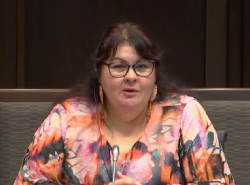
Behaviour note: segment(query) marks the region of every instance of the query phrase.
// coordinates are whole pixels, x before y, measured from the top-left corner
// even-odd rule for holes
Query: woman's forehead
[[[119,44],[116,51],[115,56],[125,54],[133,55],[134,56],[138,56],[138,54],[136,50],[133,46],[129,45],[130,44],[122,43],[124,44]]]
[[[108,58],[106,59],[109,60],[113,58],[120,57],[122,57],[121,56],[129,53],[135,57],[135,58],[140,59],[145,59],[147,60],[152,59],[148,51],[145,50],[147,49],[143,47],[141,48],[136,48],[135,46],[128,42],[123,42],[119,44],[118,43],[117,47],[110,50],[110,54]]]

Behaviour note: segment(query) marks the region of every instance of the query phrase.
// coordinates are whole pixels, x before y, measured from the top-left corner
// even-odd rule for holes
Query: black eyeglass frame
[[[106,65],[108,68],[110,75],[115,78],[121,78],[127,75],[128,72],[131,67],[132,67],[133,70],[137,76],[143,77],[147,77],[152,74],[153,71],[155,67],[155,61],[151,60],[146,62],[151,62],[153,64],[151,72],[147,75],[146,76],[137,74],[137,73],[134,66],[138,64],[139,63],[132,64],[134,65],[129,65],[125,63],[123,63],[127,65],[127,70],[125,74],[121,76],[113,76],[110,70],[110,65],[113,63],[110,63],[102,62],[102,64]]]

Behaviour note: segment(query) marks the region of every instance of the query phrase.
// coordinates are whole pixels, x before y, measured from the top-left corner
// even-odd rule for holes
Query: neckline
[[[150,118],[146,124],[144,129],[140,135],[140,137],[138,139],[133,145],[131,149],[124,154],[127,155],[133,148],[138,142],[142,142],[144,144],[148,147],[150,146],[149,136],[150,138],[153,134],[154,136],[153,126],[154,122],[153,124],[154,117],[153,119],[155,110],[157,113],[158,104],[153,103],[152,106],[151,114]],[[103,120],[103,116],[101,112],[103,110],[100,110],[99,113],[99,121],[98,126],[100,129],[101,138],[102,142],[104,139],[109,145],[110,149],[112,149],[112,148],[105,135],[104,130],[104,126],[105,122]]]
[[[124,156],[123,161],[129,161],[127,160],[131,161],[133,152],[133,150],[140,141],[142,137],[143,138],[145,134],[145,131],[146,127],[141,134],[141,135],[132,146],[129,150],[129,151],[126,152]],[[112,147],[110,143],[107,139],[104,132],[104,124],[105,124],[100,118],[100,122],[99,126],[101,134],[101,141],[104,142],[106,142],[106,144],[110,151],[111,153],[112,151]],[[121,162],[121,160],[119,160],[120,159],[122,159],[120,158],[119,157],[117,163],[118,162]],[[112,156],[110,152],[110,154],[111,159],[112,158],[111,155]],[[103,144],[105,143],[101,143]]]

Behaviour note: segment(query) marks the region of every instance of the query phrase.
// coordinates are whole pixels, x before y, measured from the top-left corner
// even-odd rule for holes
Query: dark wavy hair
[[[184,93],[183,89],[172,79],[163,72],[161,66],[163,54],[162,50],[147,34],[144,29],[134,23],[127,22],[123,23],[116,23],[111,25],[106,28],[93,56],[93,68],[88,75],[86,80],[79,82],[72,87],[67,98],[71,97],[86,98],[92,102],[99,103],[100,101],[98,89],[99,89],[98,75],[100,74],[100,69],[102,62],[106,61],[111,57],[115,55],[118,45],[122,43],[126,43],[134,47],[138,54],[140,56],[145,59],[155,61],[156,79],[156,83],[158,88],[158,92],[157,94],[156,101],[160,101],[163,100],[167,93]]]

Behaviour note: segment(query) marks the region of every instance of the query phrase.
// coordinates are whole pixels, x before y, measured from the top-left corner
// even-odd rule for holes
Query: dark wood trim
[[[243,75],[243,87],[250,87],[250,1],[248,0],[244,0],[244,12],[243,10],[244,18],[244,24],[243,29],[244,29],[243,33],[244,37],[243,44],[244,49],[243,52],[243,71],[242,69]]]
[[[199,89],[192,89],[191,92],[194,97],[201,101],[250,101],[250,88],[203,88]]]
[[[55,102],[59,97],[63,97],[68,91],[68,89],[0,89],[0,102]],[[241,89],[235,88],[193,88],[195,89],[191,89],[191,94],[199,100],[202,101],[208,101],[206,100],[213,101],[250,101],[250,88],[239,88]]]
[[[243,34],[242,26],[243,22],[242,23],[243,15],[242,13],[243,9],[243,4],[242,0],[229,0],[228,3],[228,55],[227,76],[227,86],[230,87],[242,87],[243,83],[242,78],[242,66],[243,60],[242,62],[243,48],[243,38],[242,40]]]
[[[226,73],[227,53],[227,9],[228,3],[227,5],[227,0],[207,0],[206,9],[206,87],[226,87]]]
[[[23,88],[25,87],[25,83],[24,58],[24,54],[25,40],[24,36],[25,20],[25,1],[23,0],[17,0],[17,18],[16,16],[17,22],[17,26],[16,24],[17,30],[17,62],[17,88]]]
[[[0,33],[0,88],[16,88],[16,1],[10,0],[3,0],[5,1],[0,1],[0,28],[1,26]]]
[[[65,89],[0,89],[0,102],[53,102],[64,95],[69,90]]]

